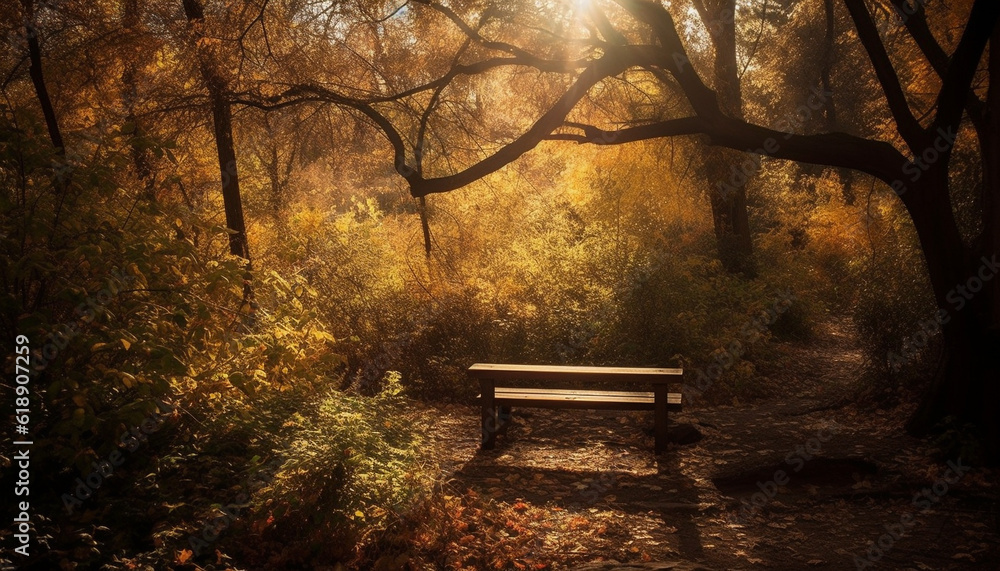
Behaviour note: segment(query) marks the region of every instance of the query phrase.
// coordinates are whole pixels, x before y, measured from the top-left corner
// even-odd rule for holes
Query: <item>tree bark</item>
[[[133,43],[137,48],[135,53],[126,54],[122,76],[122,100],[125,111],[125,122],[133,129],[129,135],[130,151],[134,171],[138,179],[143,183],[146,200],[155,201],[155,181],[152,168],[152,163],[148,149],[144,148],[142,140],[144,132],[139,123],[136,113],[136,106],[138,95],[139,60],[138,45]],[[135,42],[140,31],[141,20],[138,0],[126,0],[122,7],[122,16],[123,26],[131,41]]]
[[[992,266],[1000,257],[1000,172],[1000,86],[993,82],[1000,79],[1000,30],[994,30],[990,42],[989,66],[990,86],[987,97],[986,129],[977,129],[982,156],[983,178],[983,206],[982,233],[969,248],[955,245],[956,238],[937,235],[927,218],[948,218],[930,209],[950,208],[950,204],[923,204],[912,207],[920,213],[914,219],[923,246],[938,306],[948,320],[942,327],[944,345],[942,360],[919,407],[906,426],[913,435],[926,435],[947,416],[974,425],[986,446],[986,459],[995,463],[1000,462],[1000,331],[1000,276]],[[938,196],[947,196],[947,171],[937,174]]]
[[[746,186],[753,178],[757,168],[744,169],[742,165],[759,165],[759,162],[747,162],[747,153],[719,147],[712,147],[707,150],[704,163],[719,258],[725,269],[731,273],[740,273],[750,277],[756,276],[756,266],[753,256],[753,245],[747,208]],[[741,84],[736,57],[735,20],[736,0],[697,0],[695,4],[712,40],[714,47],[714,86],[722,112],[736,119],[743,119]],[[741,175],[731,181],[730,173]]]
[[[230,253],[250,261],[250,255],[247,240],[232,129],[231,105],[227,98],[227,83],[221,74],[210,47],[206,45],[203,29],[204,23],[204,13],[200,0],[183,0],[183,6],[199,62],[199,68],[209,93],[222,186],[222,190],[227,227],[232,231],[229,237]]]
[[[48,93],[42,68],[41,51],[38,35],[38,29],[35,20],[33,0],[21,0],[25,11],[25,31],[30,63],[29,74],[45,120],[50,139],[60,157],[65,157],[65,147],[52,102]],[[62,189],[57,186],[57,191]]]

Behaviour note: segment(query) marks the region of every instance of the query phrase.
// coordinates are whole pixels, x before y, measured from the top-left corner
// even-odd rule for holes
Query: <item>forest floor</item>
[[[1000,494],[995,471],[973,468],[950,471],[947,457],[936,461],[931,444],[907,436],[901,428],[910,408],[878,409],[852,399],[862,362],[848,323],[834,321],[820,327],[810,341],[777,343],[782,365],[764,374],[780,388],[775,396],[751,403],[709,407],[692,404],[671,420],[696,427],[704,436],[697,443],[674,446],[658,458],[652,453],[651,414],[586,411],[515,410],[510,430],[493,451],[479,451],[478,408],[441,405],[426,412],[427,464],[439,470],[436,519],[428,518],[415,529],[409,553],[378,566],[391,569],[405,560],[449,568],[567,569],[590,563],[592,568],[612,569],[615,563],[684,562],[677,569],[1000,569]]]

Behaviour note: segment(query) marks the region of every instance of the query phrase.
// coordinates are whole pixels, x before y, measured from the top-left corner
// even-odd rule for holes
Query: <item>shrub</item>
[[[384,390],[372,397],[352,396],[336,391],[326,393],[319,401],[315,414],[303,419],[278,475],[255,502],[255,519],[266,540],[287,546],[278,564],[286,565],[308,560],[349,559],[358,543],[367,535],[391,525],[412,503],[418,492],[421,475],[416,468],[420,441],[416,431],[405,415],[398,373],[390,373],[384,381]]]

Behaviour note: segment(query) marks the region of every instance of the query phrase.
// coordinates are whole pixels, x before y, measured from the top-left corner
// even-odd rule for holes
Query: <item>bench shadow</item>
[[[645,426],[620,426],[612,417],[583,418],[581,430],[569,430],[565,422],[543,422],[539,429],[526,434],[524,428],[525,416],[518,415],[507,434],[500,436],[494,450],[480,450],[451,477],[450,484],[459,492],[470,490],[481,496],[511,505],[522,502],[538,507],[558,508],[570,514],[591,515],[594,509],[629,514],[654,526],[640,533],[625,526],[618,531],[642,546],[643,539],[656,539],[648,554],[654,558],[679,557],[701,562],[705,556],[700,528],[694,523],[705,505],[693,480],[686,476],[680,466],[680,452],[675,449],[655,456]],[[620,551],[616,553],[581,553],[592,560],[598,557],[640,560],[640,554]],[[610,459],[609,469],[594,469],[598,465],[605,465]],[[597,462],[594,455],[603,456],[603,462]],[[577,411],[572,418],[581,417]]]

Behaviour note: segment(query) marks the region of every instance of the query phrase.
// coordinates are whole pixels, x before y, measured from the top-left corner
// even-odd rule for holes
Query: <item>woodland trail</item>
[[[455,514],[462,531],[437,560],[439,565],[455,566],[505,553],[515,568],[564,569],[595,562],[635,564],[686,561],[714,569],[1000,569],[1000,500],[993,473],[982,469],[969,470],[943,494],[914,505],[914,493],[933,488],[949,467],[931,459],[929,445],[904,434],[900,425],[909,410],[868,410],[848,402],[862,363],[847,321],[834,321],[821,326],[811,341],[778,343],[783,365],[765,374],[779,387],[779,394],[763,401],[714,407],[690,406],[671,420],[696,426],[704,437],[694,444],[680,445],[658,459],[652,453],[651,414],[588,411],[515,410],[514,423],[495,451],[478,451],[478,410],[463,406],[437,408],[428,430],[432,460],[440,468],[442,493],[462,504]],[[895,538],[885,526],[906,533]]]

